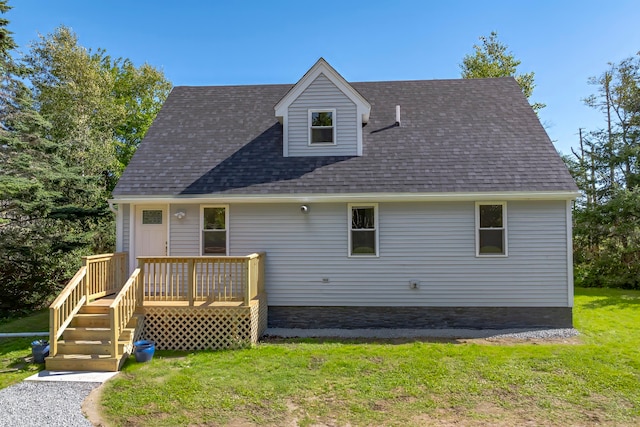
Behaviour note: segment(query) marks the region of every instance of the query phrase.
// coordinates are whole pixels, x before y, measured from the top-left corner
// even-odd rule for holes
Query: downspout
[[[119,213],[118,212],[118,208],[117,210],[114,206],[114,202],[112,201],[108,201],[109,210],[115,214]]]

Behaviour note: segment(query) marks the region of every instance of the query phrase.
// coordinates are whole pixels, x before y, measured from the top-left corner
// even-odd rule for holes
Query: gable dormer
[[[321,57],[314,65],[274,107],[276,116],[283,125],[283,156],[288,157],[317,156],[362,156],[362,126],[368,122],[371,107],[367,100],[361,95]]]

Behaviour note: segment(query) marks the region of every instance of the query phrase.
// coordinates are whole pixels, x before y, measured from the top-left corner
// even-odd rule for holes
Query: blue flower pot
[[[152,360],[155,350],[155,342],[146,340],[143,340],[134,342],[134,354],[136,362],[147,362]]]

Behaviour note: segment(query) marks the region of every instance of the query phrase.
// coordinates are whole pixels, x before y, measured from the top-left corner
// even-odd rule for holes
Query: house
[[[222,323],[228,332],[252,323],[248,319],[262,319],[250,334],[254,340],[264,329],[266,318],[270,327],[319,328],[446,328],[571,327],[573,303],[571,205],[579,191],[514,78],[349,83],[322,58],[295,84],[174,88],[113,192],[110,203],[117,213],[117,250],[128,257],[129,270],[143,289],[135,292],[144,317],[146,335],[170,348],[204,348],[218,345],[207,338]],[[242,320],[220,320],[219,312],[205,312],[205,308],[233,300],[254,311]],[[177,305],[187,301],[191,311]]]
[[[131,262],[140,255],[198,256],[266,253],[265,281],[270,326],[315,328],[571,326],[572,288],[571,205],[578,189],[513,78],[349,83],[322,58],[294,85],[175,87],[113,193],[113,203],[118,205],[118,250],[130,252]],[[144,240],[145,216],[156,222],[150,240]]]

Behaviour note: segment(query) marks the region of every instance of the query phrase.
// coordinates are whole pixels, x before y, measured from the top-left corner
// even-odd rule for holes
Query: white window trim
[[[336,145],[337,125],[337,116],[335,108],[316,108],[308,110],[308,147],[321,147],[332,146]],[[323,112],[328,112],[332,113],[332,119],[333,127],[332,125],[333,135],[333,142],[316,143],[312,143],[312,113],[321,113]],[[315,127],[318,128],[327,128],[325,127]]]
[[[200,205],[199,232],[199,256],[218,256],[216,255],[205,255],[203,252],[203,242],[204,222],[204,208],[225,208],[225,220],[226,242],[226,251],[225,256],[229,256],[230,229],[229,218],[229,205],[225,204],[213,204],[211,205]]]
[[[475,202],[475,253],[477,258],[504,258],[508,257],[508,229],[507,202],[503,201],[483,201],[481,202]],[[502,213],[503,225],[501,229],[504,231],[504,254],[479,254],[480,246],[480,205],[502,205]]]
[[[349,203],[347,211],[347,227],[348,241],[347,254],[349,258],[378,258],[380,253],[379,248],[379,212],[378,203]],[[375,236],[375,254],[366,254],[352,255],[352,209],[360,207],[374,207]]]

